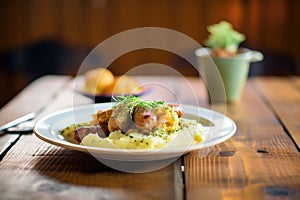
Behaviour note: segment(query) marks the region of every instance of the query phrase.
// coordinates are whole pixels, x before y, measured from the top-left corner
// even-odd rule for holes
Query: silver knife
[[[0,127],[0,135],[6,131],[6,130],[19,124],[30,120],[35,118],[36,117],[36,113],[30,113],[26,115],[25,115],[10,122]]]

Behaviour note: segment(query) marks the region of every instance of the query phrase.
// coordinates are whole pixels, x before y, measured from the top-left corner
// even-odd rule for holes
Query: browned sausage
[[[137,106],[134,111],[133,116],[133,120],[137,129],[139,129],[142,133],[146,134],[152,131],[156,126],[157,121],[157,117],[153,110],[149,109],[151,108],[146,108],[141,106]]]
[[[118,125],[117,118],[111,117],[109,120],[108,124],[108,128],[109,132],[118,131],[116,130],[121,130]]]
[[[124,106],[120,104],[115,108],[113,110],[110,118],[108,122],[108,128],[110,132],[117,131],[115,130],[120,130],[124,133],[126,132],[132,123],[132,121],[128,109],[124,108]]]

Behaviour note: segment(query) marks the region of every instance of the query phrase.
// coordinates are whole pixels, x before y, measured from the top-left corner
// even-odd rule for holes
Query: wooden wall
[[[69,45],[85,49],[91,49],[104,40],[115,34],[132,28],[153,26],[177,30],[191,37],[201,44],[208,34],[205,28],[210,24],[215,23],[221,20],[226,20],[232,23],[234,28],[246,35],[247,39],[243,45],[251,48],[278,55],[284,54],[295,60],[300,72],[300,59],[298,55],[300,48],[299,36],[300,32],[299,19],[300,1],[296,0],[0,0],[0,53],[17,49],[44,39],[54,39]],[[159,51],[146,52],[133,52],[123,56],[115,62],[115,73],[120,74],[125,72],[133,66],[147,62],[159,62],[169,65],[174,55]],[[187,76],[196,72],[184,71]],[[73,70],[76,71],[76,65]]]
[[[300,2],[296,0],[208,0],[96,0],[10,0],[8,1],[2,0],[0,4],[0,52],[6,50],[16,48],[46,38],[52,38],[61,40],[69,44],[92,48],[107,38],[122,31],[134,28],[148,26],[155,26],[168,28],[176,30],[188,35],[201,43],[207,35],[206,26],[224,19],[229,21],[233,24],[235,28],[247,35],[247,44],[254,48],[277,52],[286,52],[296,56],[299,49],[299,41],[298,37],[300,34],[299,18]]]

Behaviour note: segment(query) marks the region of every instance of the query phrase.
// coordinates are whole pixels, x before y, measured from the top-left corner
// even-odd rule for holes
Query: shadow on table
[[[143,173],[128,173],[115,170],[103,164],[92,156],[86,153],[63,149],[64,150],[55,153],[55,155],[48,156],[42,155],[36,157],[36,162],[34,168],[37,171],[42,174],[50,177],[62,182],[85,186],[122,188],[123,187],[136,187],[138,190],[148,186],[143,185],[146,179],[150,183],[155,183],[162,179],[166,176],[169,176],[169,172],[173,170],[168,170],[172,165],[166,167],[155,172]],[[133,177],[135,181],[129,182],[128,179]],[[157,183],[158,191],[161,184]],[[134,183],[137,181],[138,183],[140,179],[141,183],[140,184]]]

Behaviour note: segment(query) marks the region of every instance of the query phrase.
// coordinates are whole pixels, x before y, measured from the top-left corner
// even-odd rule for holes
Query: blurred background
[[[117,33],[130,29],[141,27],[160,27],[172,29],[185,34],[202,44],[208,35],[206,28],[209,24],[217,23],[222,20],[226,20],[231,23],[236,30],[246,35],[246,40],[241,46],[262,51],[264,55],[264,61],[251,65],[249,76],[276,75],[300,75],[300,59],[298,55],[300,51],[300,1],[296,0],[167,0],[0,0],[0,106],[4,105],[12,97],[33,80],[45,74],[63,74],[76,75],[78,69],[85,56],[98,44]],[[116,75],[123,74],[133,67],[146,63],[161,63],[172,67],[187,76],[198,76],[198,72],[183,59],[169,52],[155,49],[145,49],[130,52],[116,59],[109,67]],[[183,46],[189,56],[194,56],[192,50]]]

